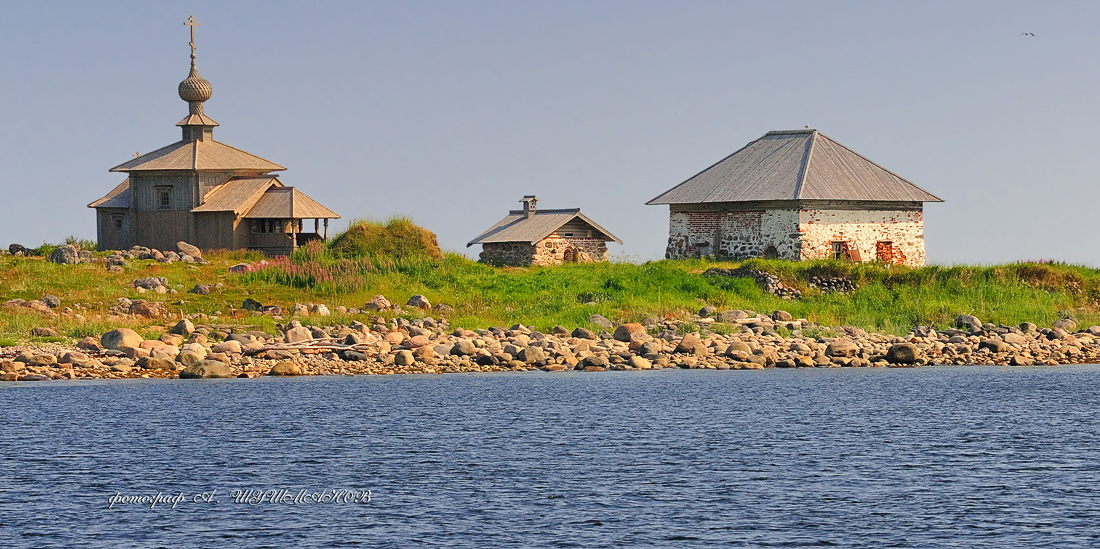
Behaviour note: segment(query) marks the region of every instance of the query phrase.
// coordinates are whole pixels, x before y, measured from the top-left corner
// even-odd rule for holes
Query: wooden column
[[[327,240],[327,235],[328,231],[329,219],[325,218],[327,219],[324,219],[324,240],[328,241]]]

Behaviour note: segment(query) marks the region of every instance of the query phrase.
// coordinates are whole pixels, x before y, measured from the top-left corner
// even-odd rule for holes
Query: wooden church
[[[105,196],[88,205],[97,213],[97,241],[99,250],[128,249],[136,245],[159,249],[173,249],[178,241],[186,241],[204,249],[243,249],[258,250],[270,255],[285,255],[312,240],[327,238],[328,221],[339,216],[295,188],[283,185],[276,173],[287,168],[215,140],[212,133],[218,123],[204,113],[203,105],[212,95],[211,83],[200,76],[195,66],[194,26],[198,25],[191,17],[186,24],[191,26],[191,66],[189,76],[178,85],[179,97],[188,103],[189,113],[177,124],[182,130],[181,140],[111,168],[111,172],[126,173],[128,177]]]

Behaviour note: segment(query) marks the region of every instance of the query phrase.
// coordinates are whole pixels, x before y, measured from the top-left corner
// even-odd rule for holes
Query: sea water
[[[460,374],[452,375],[12,383],[0,384],[0,545],[7,547],[449,547],[797,546],[940,547],[1083,546],[1100,544],[1100,366],[1040,368],[976,367],[732,371],[672,370],[645,372]]]

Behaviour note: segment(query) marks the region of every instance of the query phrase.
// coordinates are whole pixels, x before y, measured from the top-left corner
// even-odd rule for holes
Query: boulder
[[[136,365],[142,369],[153,370],[174,370],[175,366],[174,361],[165,358],[148,356],[149,357],[142,357],[136,361]]]
[[[182,319],[174,325],[169,331],[170,334],[175,334],[188,337],[195,331],[195,327],[191,321],[187,319]]]
[[[394,357],[394,364],[398,366],[410,366],[415,364],[415,356],[411,351],[407,350],[398,350]]]
[[[331,312],[325,304],[314,304],[310,309],[310,313],[317,315],[322,317],[331,315]]]
[[[60,335],[57,331],[52,328],[46,327],[36,327],[31,330],[31,335],[37,337],[60,337]]]
[[[1003,353],[1010,350],[1009,344],[1004,341],[996,339],[984,339],[979,344],[979,349],[988,349],[994,353]]]
[[[680,353],[685,353],[700,356],[704,356],[710,353],[706,345],[701,341],[699,337],[693,334],[686,334],[677,345],[675,352]]]
[[[79,264],[80,260],[76,247],[72,245],[63,245],[53,250],[48,258],[48,261],[58,264],[71,265]]]
[[[973,332],[982,330],[982,322],[978,317],[971,315],[959,315],[955,320],[954,324],[958,328],[968,330]]]
[[[910,343],[900,343],[891,346],[888,350],[885,357],[887,362],[897,364],[913,364],[917,359],[919,355],[919,349],[914,345]]]
[[[626,323],[617,327],[613,335],[615,340],[629,343],[634,335],[637,334],[641,335],[646,333],[645,327],[638,323]]]
[[[179,378],[184,379],[219,378],[229,378],[234,377],[228,364],[214,360],[204,360],[186,368],[179,373]]]
[[[242,344],[239,341],[232,340],[219,343],[211,347],[211,352],[216,353],[239,354],[243,352]]]
[[[413,296],[407,301],[406,306],[408,306],[423,309],[430,309],[431,305],[428,299],[422,295],[418,294]]]
[[[164,315],[163,305],[159,303],[142,300],[136,300],[131,305],[130,310],[130,314],[141,316],[147,318],[156,318]]]
[[[632,368],[646,370],[653,368],[651,362],[647,359],[642,357],[636,356],[630,356],[629,363]]]
[[[781,322],[788,322],[793,320],[793,316],[788,311],[777,310],[772,313],[771,317],[774,321]]]
[[[1077,324],[1073,319],[1069,318],[1063,318],[1056,320],[1052,323],[1052,327],[1064,330],[1067,332],[1075,332],[1077,329]]]
[[[859,348],[853,341],[846,339],[837,339],[827,345],[825,352],[826,356],[833,357],[853,357],[859,353]]]
[[[298,376],[302,374],[300,366],[292,361],[281,361],[272,366],[266,375],[271,376]]]
[[[234,265],[229,268],[229,272],[237,274],[242,274],[247,273],[252,271],[253,269],[252,265],[245,263],[239,263]]]
[[[287,330],[285,340],[286,343],[295,343],[312,340],[313,338],[312,332],[307,328],[300,326]]]
[[[198,259],[202,257],[202,253],[199,248],[184,241],[179,241],[176,245],[178,252],[182,254]]]
[[[1024,344],[1027,342],[1027,338],[1020,334],[1010,332],[1003,335],[1002,338],[1005,343],[1014,344]]]
[[[194,286],[188,293],[199,295],[209,295],[211,292],[211,285],[199,283]]]
[[[104,349],[118,350],[122,347],[130,347],[137,348],[144,339],[133,330],[126,328],[119,328],[105,333],[101,338],[100,343]]]
[[[542,347],[530,346],[521,349],[517,356],[518,359],[523,361],[528,364],[533,364],[541,366],[545,365],[547,362],[547,356],[545,351]]]
[[[450,355],[465,356],[473,355],[476,351],[475,345],[470,341],[466,339],[458,339],[450,350]]]
[[[46,295],[39,299],[40,302],[44,304],[51,309],[55,309],[60,307],[61,303],[59,298],[55,296],[51,295]]]
[[[749,316],[745,311],[739,310],[730,310],[719,313],[718,320],[725,323],[733,323],[739,320],[747,318]]]
[[[382,311],[391,309],[392,305],[383,295],[376,295],[364,305],[363,309],[371,311]]]
[[[588,323],[602,328],[612,328],[614,325],[610,320],[603,316],[598,314],[593,314],[588,317]]]
[[[718,313],[718,309],[716,307],[709,305],[702,307],[698,313],[698,316],[706,318],[712,316],[716,315]]]
[[[250,311],[262,311],[263,307],[262,303],[254,299],[250,298],[246,298],[243,302],[241,308]]]
[[[590,330],[584,328],[578,327],[571,334],[574,338],[594,340],[596,339],[596,334]]]
[[[103,349],[102,344],[94,338],[89,336],[84,338],[79,342],[78,342],[76,347],[84,350],[99,351]]]

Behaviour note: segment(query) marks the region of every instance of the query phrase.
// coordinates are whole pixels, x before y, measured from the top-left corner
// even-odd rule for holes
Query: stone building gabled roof
[[[133,159],[110,169],[111,172],[159,171],[171,170],[214,171],[257,171],[266,172],[287,170],[284,167],[231,146],[212,140],[180,141]]]
[[[573,220],[578,219],[591,226],[598,234],[595,238],[622,244],[622,241],[581,213],[579,209],[559,209],[555,210],[539,210],[528,214],[521,210],[510,210],[509,214],[467,244],[467,247],[477,244],[519,242],[533,244],[549,236],[560,228]]]
[[[814,129],[770,132],[672,189],[646,203],[651,205],[790,200],[821,200],[899,202],[939,202],[943,200],[874,163]]]

